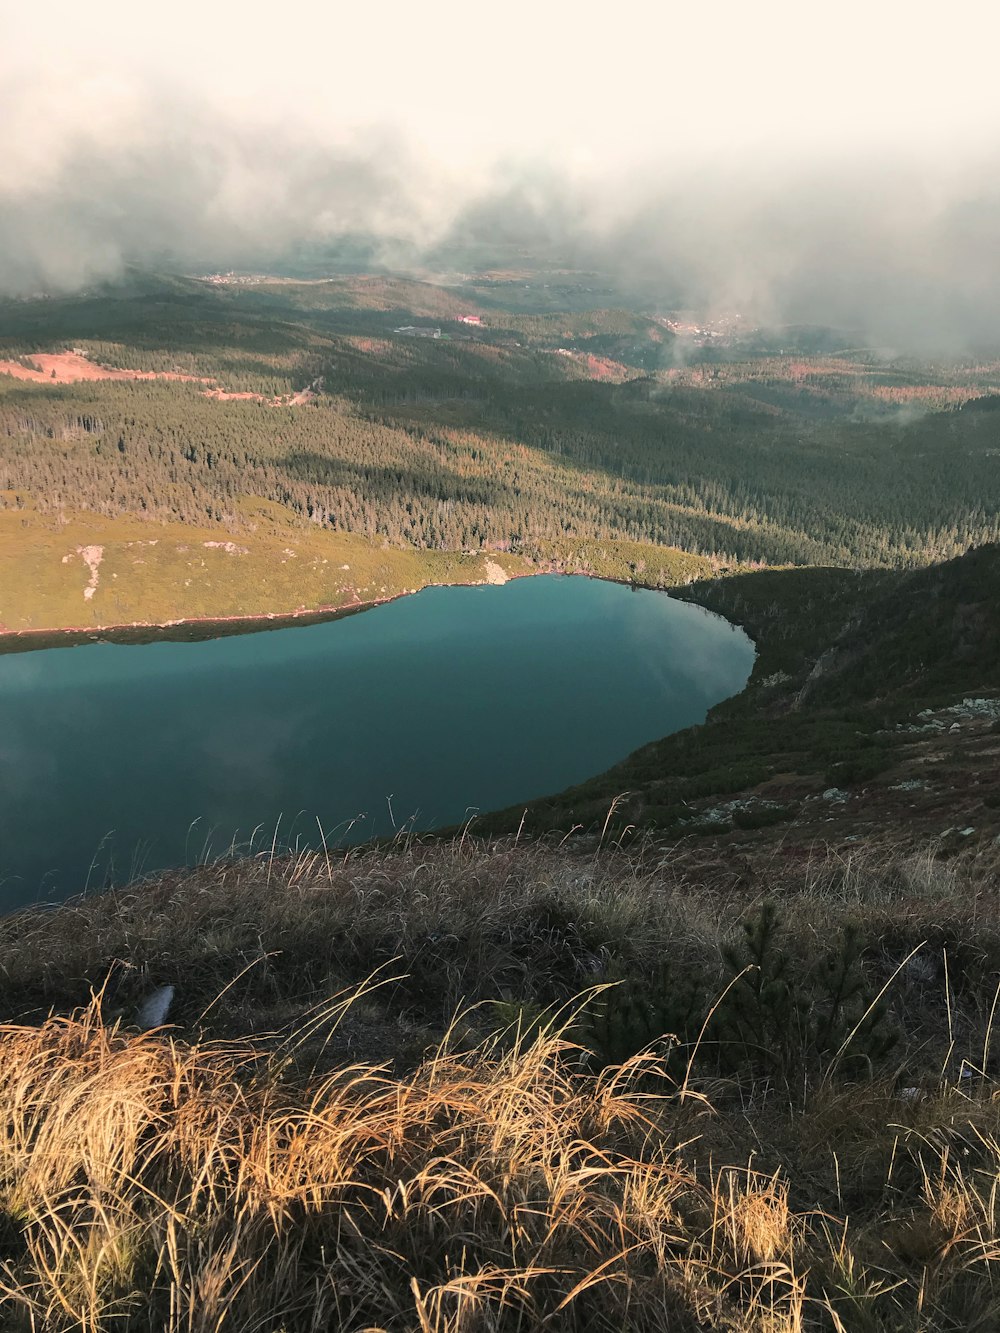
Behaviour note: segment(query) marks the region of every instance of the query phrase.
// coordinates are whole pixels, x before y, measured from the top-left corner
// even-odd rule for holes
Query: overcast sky
[[[995,71],[1000,22],[994,4],[963,0],[936,11],[899,0],[844,0],[834,8],[789,0],[687,4],[626,0],[602,7],[558,0],[357,2],[177,0],[170,4],[0,0],[0,286],[11,292],[80,285],[131,260],[185,264],[206,256],[239,257],[349,230],[426,246],[469,223],[568,240],[641,280],[663,281],[694,301],[752,306],[768,317],[860,318],[896,338],[912,325],[915,306],[952,338],[1000,333],[1000,102]]]

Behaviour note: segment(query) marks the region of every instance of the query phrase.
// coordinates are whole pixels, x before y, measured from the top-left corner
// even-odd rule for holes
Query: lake
[[[535,576],[496,586],[431,588],[362,613],[330,622],[189,643],[91,644],[0,656],[0,909],[125,881],[140,873],[222,854],[231,846],[319,845],[320,827],[330,845],[388,834],[403,826],[424,830],[557,791],[602,771],[648,741],[703,720],[707,708],[743,688],[755,657],[750,639],[722,618],[659,593],[581,577]]]

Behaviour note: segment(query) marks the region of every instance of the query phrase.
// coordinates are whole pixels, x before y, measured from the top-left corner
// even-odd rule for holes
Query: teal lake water
[[[269,849],[276,827],[278,844],[319,844],[318,820],[331,844],[387,834],[404,825],[423,830],[554,792],[602,771],[644,743],[703,720],[708,707],[743,688],[755,657],[751,640],[724,620],[662,594],[584,578],[539,576],[500,586],[433,588],[343,620],[192,643],[96,644],[0,656],[0,911],[38,898],[52,900],[164,867],[223,853],[234,843]]]

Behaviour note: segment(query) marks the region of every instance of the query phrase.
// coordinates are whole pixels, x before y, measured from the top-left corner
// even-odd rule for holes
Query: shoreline
[[[258,626],[263,629],[269,626],[296,623],[312,618],[325,620],[367,609],[391,599],[385,598],[336,606],[326,606],[286,612],[268,612],[242,615],[220,616],[183,617],[163,622],[145,621],[122,622],[96,626],[69,626],[0,631],[0,653],[13,649],[21,642],[43,639],[101,640],[108,637],[148,632],[162,637],[172,631],[203,627]]]
[[[138,621],[99,626],[71,626],[0,631],[0,655],[106,642],[137,645],[160,641],[194,641],[330,622],[382,606],[431,588],[504,586],[500,582],[485,579],[467,582],[429,582],[418,588],[404,590],[369,600],[282,612],[269,612],[232,616],[183,617],[164,622]],[[507,574],[502,583],[548,574],[595,579],[639,590],[659,591],[667,594],[686,583],[664,586],[581,570],[564,570],[547,565]]]
[[[501,586],[486,579],[472,582],[435,582],[368,600],[283,612],[269,612],[232,616],[184,617],[164,622],[138,621],[99,626],[71,626],[0,631],[0,655],[101,642],[142,643],[164,640],[205,639],[313,624],[324,623],[376,608],[433,587],[476,587]],[[565,572],[542,567],[507,575],[505,582],[541,574]]]

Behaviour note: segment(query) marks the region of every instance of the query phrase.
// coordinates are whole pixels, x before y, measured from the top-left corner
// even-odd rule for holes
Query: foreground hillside
[[[450,843],[210,866],[50,911],[22,913],[3,922],[0,1147],[0,1304],[5,1329],[516,1330],[980,1330],[997,1327],[1000,1143],[994,1026],[1000,958],[994,857],[840,840],[801,864],[755,842],[743,857],[713,846],[482,843],[468,837]],[[141,1034],[133,1026],[137,1003],[153,984],[177,985],[173,1028]]]

